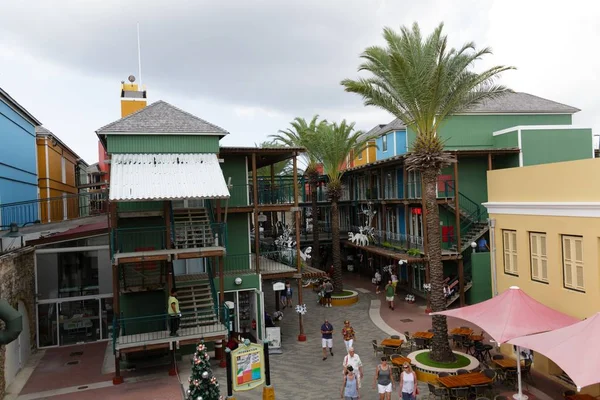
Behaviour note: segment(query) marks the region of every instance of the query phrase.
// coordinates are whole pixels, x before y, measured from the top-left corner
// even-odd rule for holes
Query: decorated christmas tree
[[[192,371],[191,376],[189,379],[189,388],[187,391],[187,400],[222,400],[222,396],[220,396],[219,384],[215,376],[213,376],[210,364],[210,357],[207,352],[207,349],[203,341],[197,346],[196,352],[192,360]]]

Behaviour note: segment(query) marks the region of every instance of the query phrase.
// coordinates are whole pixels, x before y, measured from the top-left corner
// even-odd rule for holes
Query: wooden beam
[[[156,217],[162,217],[164,213],[163,211],[128,211],[126,212],[119,212],[118,215],[119,218],[135,218]]]
[[[218,258],[219,262],[219,307],[222,307],[224,303],[224,257],[220,257]]]
[[[170,249],[172,244],[171,237],[171,202],[169,201],[164,201],[163,206],[163,211],[165,223],[166,230],[165,233],[165,247],[166,249]]]
[[[459,184],[458,161],[454,163],[454,185],[455,191],[454,196],[455,218],[455,237],[457,245],[457,250],[460,255],[462,252],[462,247],[461,228],[460,223]],[[464,291],[464,272],[462,266],[463,265],[462,260],[458,260],[459,289],[460,301],[461,306],[464,306],[464,300],[465,296]]]
[[[255,271],[258,275],[260,272],[260,231],[258,217],[259,217],[258,208],[258,181],[257,176],[256,153],[252,153],[252,171],[253,193],[253,211],[254,219],[255,241]]]
[[[219,223],[221,222],[222,218],[221,205],[221,201],[220,199],[216,199],[216,222]]]
[[[488,171],[491,171],[493,168],[492,153],[490,153],[492,152],[488,153]]]
[[[116,259],[116,264],[135,263],[145,262],[164,261],[168,261],[168,254],[160,254],[162,255],[146,256],[132,256],[124,257]]]
[[[298,188],[297,161],[297,157],[296,152],[293,157],[293,179],[294,185],[293,189],[294,197],[294,205],[295,209],[294,213],[295,217],[295,223],[296,227],[295,231],[296,241],[296,254],[297,258],[296,263],[297,271],[301,273],[301,260],[300,253],[301,255],[300,242],[301,244],[300,231],[301,228],[300,223],[300,211],[298,205],[298,200],[299,194]]]
[[[221,257],[226,254],[226,250],[208,250],[204,251],[200,249],[199,251],[195,252],[189,252],[177,254],[175,255],[175,259],[188,259],[208,257]]]

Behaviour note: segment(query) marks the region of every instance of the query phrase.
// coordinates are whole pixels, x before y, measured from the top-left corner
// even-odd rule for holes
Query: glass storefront
[[[70,345],[107,339],[111,338],[113,313],[112,270],[106,236],[92,238],[50,245],[36,250],[36,277],[38,336],[38,347]]]

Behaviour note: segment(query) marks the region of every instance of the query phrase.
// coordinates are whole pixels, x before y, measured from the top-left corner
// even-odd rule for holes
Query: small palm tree
[[[320,266],[320,243],[318,221],[318,207],[317,190],[319,178],[319,163],[315,156],[307,146],[307,141],[309,135],[318,131],[322,127],[328,125],[325,120],[319,121],[319,116],[315,115],[308,123],[304,118],[297,117],[290,123],[291,127],[285,130],[280,130],[278,135],[271,135],[275,142],[291,147],[302,147],[308,150],[304,154],[306,167],[304,172],[308,179],[311,195],[311,201],[313,228],[312,262],[311,260],[312,265],[316,266]]]
[[[444,142],[437,134],[438,129],[449,116],[466,110],[483,101],[505,93],[509,89],[494,83],[500,73],[513,67],[496,66],[478,73],[473,72],[471,68],[475,61],[491,53],[489,48],[476,50],[474,43],[467,43],[457,50],[448,47],[447,36],[442,34],[443,24],[439,25],[429,37],[423,38],[417,22],[411,28],[402,27],[400,33],[385,28],[383,34],[387,47],[368,47],[360,57],[364,60],[358,70],[370,72],[370,77],[354,80],[347,79],[341,82],[346,91],[361,95],[365,105],[374,106],[387,110],[402,121],[417,134],[406,163],[408,169],[420,171],[424,186],[424,198],[427,217],[426,221],[431,290],[431,305],[434,312],[445,309],[446,303],[443,293],[443,274],[439,228],[439,212],[436,200],[436,188],[437,178],[442,168],[456,161],[444,149]],[[434,336],[432,346],[431,358],[436,361],[445,362],[455,359],[448,342],[446,317],[433,316]]]
[[[344,119],[342,122],[319,126],[318,131],[309,135],[305,143],[308,152],[313,154],[323,165],[324,171],[328,178],[327,193],[330,201],[331,213],[333,271],[333,281],[335,292],[340,294],[343,290],[340,244],[340,228],[338,204],[342,194],[342,179],[345,162],[350,154],[358,154],[369,146],[370,137],[365,136],[362,131],[354,131],[354,123],[347,123]]]

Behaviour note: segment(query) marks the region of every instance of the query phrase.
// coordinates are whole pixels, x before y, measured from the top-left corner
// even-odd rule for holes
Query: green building
[[[486,102],[462,114],[450,117],[437,132],[445,141],[446,149],[456,156],[457,163],[443,170],[438,180],[438,200],[445,275],[452,294],[448,297],[448,305],[459,299],[463,305],[467,300],[465,295],[476,282],[472,270],[478,267],[471,262],[472,244],[487,236],[488,228],[487,213],[482,204],[487,201],[487,170],[590,158],[594,155],[591,129],[572,126],[572,117],[579,109],[524,93],[509,93]],[[428,297],[423,285],[428,282],[427,253],[421,178],[418,172],[407,171],[403,162],[415,138],[415,133],[397,119],[386,125],[378,125],[371,132],[376,137],[377,160],[365,165],[347,168],[344,178],[344,193],[340,206],[340,223],[343,231],[357,233],[360,226],[365,226],[365,216],[359,212],[370,206],[376,213],[370,226],[374,229],[373,241],[366,246],[346,241],[346,254],[352,267],[370,273],[387,265],[399,266],[399,277],[404,290],[422,297]],[[323,201],[321,214],[326,214],[327,206]],[[481,301],[475,294],[471,302]]]
[[[275,254],[261,253],[260,238],[263,218],[289,214],[298,203],[298,187],[289,183],[282,188],[274,177],[259,180],[258,170],[291,158],[295,170],[298,149],[229,148],[220,146],[220,140],[229,133],[223,129],[162,101],[158,101],[99,129],[97,133],[110,159],[109,208],[110,247],[114,293],[112,337],[115,355],[115,380],[120,381],[120,361],[125,355],[157,349],[174,349],[203,340],[217,343],[216,355],[224,361],[224,352],[219,351],[221,343],[230,333],[258,341],[265,337],[262,285],[265,281],[302,277],[297,249],[289,249],[290,257],[283,259],[281,250]],[[171,336],[167,304],[171,288],[176,288],[181,314],[177,336]]]

